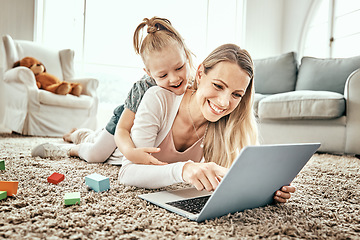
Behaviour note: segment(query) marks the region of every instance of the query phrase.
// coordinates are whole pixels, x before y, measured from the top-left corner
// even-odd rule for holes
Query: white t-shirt
[[[171,129],[182,99],[184,95],[177,95],[167,90],[157,86],[154,86],[146,92],[135,116],[134,124],[131,130],[131,137],[136,147],[158,147],[167,135]],[[178,162],[165,165],[149,165],[135,164],[124,158],[119,174],[119,181],[126,185],[149,188],[158,188],[177,183],[183,182],[182,175],[182,169],[186,162]]]

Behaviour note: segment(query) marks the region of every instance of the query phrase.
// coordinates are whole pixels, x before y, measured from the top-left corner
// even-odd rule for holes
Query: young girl
[[[249,53],[234,44],[226,44],[215,49],[203,62],[198,68],[193,88],[189,89],[182,95],[176,95],[162,88],[156,87],[149,89],[145,94],[136,114],[134,124],[131,130],[131,136],[136,147],[159,147],[162,151],[151,154],[161,161],[169,163],[165,165],[143,165],[133,163],[131,157],[124,154],[129,160],[125,159],[119,172],[119,181],[124,184],[148,188],[157,188],[181,182],[186,182],[192,184],[199,190],[213,191],[218,185],[220,180],[226,173],[241,148],[248,145],[257,144],[257,127],[252,108],[254,92],[253,73],[253,63]],[[296,189],[291,186],[285,186],[274,194],[274,199],[278,202],[285,202]],[[133,148],[120,138],[118,144],[119,150]]]
[[[190,68],[193,68],[191,53],[185,44],[182,37],[172,26],[169,20],[162,18],[154,17],[150,19],[145,18],[137,27],[134,33],[133,43],[136,52],[141,55],[143,61],[146,68],[143,68],[147,74],[139,81],[134,84],[124,104],[116,108],[113,116],[105,128],[95,132],[88,129],[74,129],[63,137],[65,141],[74,143],[78,145],[70,145],[66,144],[59,145],[48,143],[42,144],[34,148],[32,152],[32,156],[48,157],[53,156],[77,156],[88,162],[105,162],[114,151],[116,147],[114,136],[115,128],[121,115],[121,123],[118,129],[119,136],[131,143],[130,134],[130,130],[138,107],[145,92],[151,87],[156,85],[168,90],[177,95],[183,94],[188,86],[188,80],[190,77]],[[132,160],[137,163],[154,164],[163,164],[149,154],[160,150],[156,148],[136,149],[139,154]],[[147,27],[147,36],[143,39],[139,36],[144,27]]]

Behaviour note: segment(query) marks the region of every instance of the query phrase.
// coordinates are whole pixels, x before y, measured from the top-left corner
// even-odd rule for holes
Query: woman
[[[118,149],[130,160],[124,160],[119,173],[119,182],[129,185],[150,188],[157,188],[181,182],[186,182],[192,184],[199,190],[213,191],[219,183],[228,170],[240,149],[247,145],[257,144],[257,126],[252,110],[254,92],[253,73],[253,62],[248,52],[233,44],[225,44],[214,50],[203,62],[198,68],[193,86],[180,96],[158,87],[151,88],[146,93],[135,116],[134,124],[131,130],[131,136],[136,148],[129,146],[127,141],[117,141]],[[131,162],[131,156],[136,155],[137,148],[145,148],[148,147],[159,147],[160,151],[151,155],[168,165],[142,165]],[[291,186],[285,186],[274,194],[274,200],[278,202],[285,202],[296,189]]]

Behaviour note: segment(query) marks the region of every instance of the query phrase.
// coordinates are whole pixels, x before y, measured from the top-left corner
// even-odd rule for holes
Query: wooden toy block
[[[85,184],[95,191],[98,192],[106,191],[106,190],[110,189],[110,183],[109,178],[96,173],[95,173],[85,177]]]
[[[0,191],[0,200],[7,198],[7,191]]]
[[[16,181],[0,181],[0,191],[7,191],[7,196],[11,196],[17,194],[18,187],[18,183],[20,182]]]
[[[0,170],[5,170],[5,161],[4,160],[0,160]]]
[[[63,175],[65,174],[62,174],[54,172],[52,175],[47,178],[47,181],[50,183],[57,184],[62,181],[63,181],[65,176]]]
[[[64,196],[65,204],[66,205],[70,205],[79,204],[80,206],[80,192],[73,192],[69,193],[65,193],[65,198]]]

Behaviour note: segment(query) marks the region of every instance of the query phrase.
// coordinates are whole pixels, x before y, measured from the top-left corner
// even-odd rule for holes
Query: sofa
[[[323,59],[311,57],[303,57],[298,65],[296,53],[290,52],[275,57],[254,60],[255,70],[254,80],[255,90],[254,110],[258,120],[260,143],[265,144],[299,143],[306,142],[321,142],[320,152],[325,152],[337,154],[347,154],[356,155],[360,154],[360,57],[329,59]]]
[[[75,72],[74,57],[75,52],[70,49],[65,49],[59,50],[46,47],[31,41],[21,40],[14,40],[10,35],[4,35],[3,39],[5,54],[5,62],[3,78],[6,96],[5,97],[5,102],[0,103],[5,105],[4,125],[7,129],[24,135],[47,136],[60,136],[74,128],[85,128],[96,129],[97,125],[97,118],[98,100],[97,91],[99,80],[92,78],[76,78]],[[62,80],[81,83],[83,89],[82,93],[79,97],[68,94],[66,95],[58,95],[38,88],[36,84],[34,73],[29,68],[23,67],[19,67],[13,68],[13,64],[17,61],[28,56],[34,57],[42,62],[46,67],[46,71],[51,74]]]

